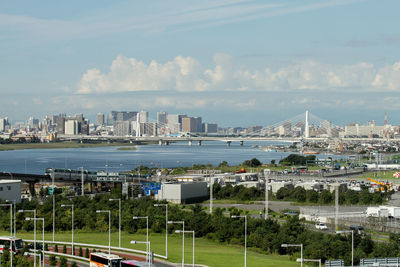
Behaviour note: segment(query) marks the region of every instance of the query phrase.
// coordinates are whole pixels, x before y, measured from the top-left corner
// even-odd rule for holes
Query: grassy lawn
[[[195,243],[195,263],[210,266],[226,267],[231,266],[241,266],[244,261],[244,248],[239,246],[234,246],[221,244],[202,238],[196,238]],[[267,255],[255,252],[248,249],[247,254],[247,266],[269,266],[274,267],[289,266],[299,266],[299,263],[289,260],[289,256],[271,255]],[[94,233],[75,231],[74,240],[77,243],[87,243],[104,245],[108,245],[108,232]],[[182,261],[182,239],[181,235],[175,234],[168,235],[168,247],[169,261],[178,263]],[[130,240],[142,241],[146,240],[146,234],[129,234],[123,231],[121,243],[123,247],[136,249],[145,250],[145,245],[141,244],[134,245],[130,244]],[[151,242],[152,249],[155,253],[165,255],[165,234],[151,234],[149,238]],[[185,234],[185,263],[192,263],[192,234]],[[54,238],[59,241],[71,241],[71,232],[57,232]],[[17,236],[26,239],[33,239],[33,232],[17,232]],[[118,232],[112,232],[111,237],[111,246],[118,246]],[[52,240],[52,233],[45,233],[45,240]],[[38,241],[41,240],[42,233],[38,231],[37,236]],[[0,235],[9,235],[9,232],[0,232]]]

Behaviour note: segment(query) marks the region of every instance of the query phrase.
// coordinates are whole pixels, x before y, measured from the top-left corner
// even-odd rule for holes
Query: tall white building
[[[65,122],[65,134],[68,135],[77,135],[78,133],[78,121],[74,119],[67,119]]]
[[[148,112],[146,111],[140,111],[139,114],[139,123],[147,123],[148,121]]]

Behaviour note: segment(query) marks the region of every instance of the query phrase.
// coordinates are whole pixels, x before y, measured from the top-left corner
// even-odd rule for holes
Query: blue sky
[[[390,123],[399,124],[400,57],[399,52],[400,36],[398,13],[400,2],[395,0],[316,0],[258,1],[254,0],[108,1],[2,1],[0,5],[0,117],[9,116],[13,121],[24,120],[30,116],[40,117],[50,114],[83,112],[89,119],[99,112],[107,113],[111,110],[148,110],[154,119],[156,111],[164,110],[170,113],[185,113],[227,126],[267,125],[296,115],[308,109],[318,116],[338,124],[356,121],[363,123],[373,119],[382,125],[384,111],[388,112]]]

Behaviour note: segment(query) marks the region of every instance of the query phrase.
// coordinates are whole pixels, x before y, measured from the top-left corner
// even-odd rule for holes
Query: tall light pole
[[[303,266],[303,244],[281,244],[281,247],[300,247],[301,249],[301,257],[300,262],[301,260],[301,267]]]
[[[165,206],[166,210],[166,221],[165,223],[166,227],[165,232],[166,230],[165,236],[166,234],[166,257],[168,260],[168,204],[154,204],[155,207],[164,206]]]
[[[36,209],[32,210],[19,210],[18,212],[20,213],[33,212],[34,216],[33,220],[34,222],[34,249],[36,254]],[[34,257],[34,267],[36,267],[36,257]]]
[[[183,230],[182,237],[183,238],[182,245],[183,243],[182,248],[182,267],[184,267],[184,237],[185,227],[184,229],[185,222],[183,221],[168,221],[168,224],[172,224],[176,223],[178,224],[182,224],[183,227],[182,232]]]
[[[32,220],[37,221],[42,221],[42,228],[43,226],[42,233],[42,251],[43,255],[42,260],[43,261],[42,266],[44,267],[45,265],[44,244],[45,246],[44,242],[45,238],[44,240],[44,228],[45,230],[44,218],[32,218],[28,217],[24,219],[28,221]],[[35,230],[36,232],[36,227]],[[36,250],[35,253],[36,255]]]
[[[52,184],[53,192],[52,196],[53,208],[53,212],[52,216],[53,222],[52,221],[53,231],[53,244],[55,241],[55,193],[54,195],[55,191],[54,180],[55,179],[54,174],[55,176],[54,171],[54,169],[52,169],[51,174]]]
[[[118,199],[109,199],[109,201],[118,201],[119,203],[119,247],[121,247],[121,200],[120,198]]]
[[[213,190],[214,178],[213,176],[212,178],[210,174],[210,211],[209,211],[211,215],[213,211]]]
[[[265,220],[269,219],[268,218],[268,209],[269,203],[268,196],[269,198],[268,193],[269,195],[268,188],[268,177],[266,177],[265,180]]]
[[[82,186],[81,191],[82,189],[81,193],[81,196],[84,196],[84,168],[82,167],[80,167],[81,171],[81,188]]]
[[[111,251],[111,234],[110,236],[111,228],[111,214],[110,210],[96,210],[96,213],[108,213],[109,217],[109,257],[110,259]]]
[[[16,200],[11,200],[13,201],[7,200],[5,201],[7,202],[11,202],[13,203],[13,207],[14,221],[14,227],[13,225],[14,231],[14,237],[16,237]],[[10,174],[11,176],[11,173]]]
[[[73,252],[75,252],[74,249],[74,205],[72,204],[68,205],[62,204],[61,207],[71,207],[72,213],[72,225],[71,223],[72,227],[72,255],[76,254]]]
[[[336,234],[347,233],[351,233],[352,241],[352,266],[354,266],[354,231],[352,230],[345,230],[341,231],[336,231]]]
[[[146,248],[147,248],[146,254],[150,254],[151,245],[150,242],[144,241],[130,241],[131,244],[144,244],[144,243],[146,244]],[[148,266],[150,267],[151,265],[151,258],[149,255],[148,260]]]
[[[194,263],[195,259],[194,261],[195,257],[195,231],[186,231],[176,230],[175,233],[192,233],[193,235],[193,248],[192,261],[193,259],[192,265],[193,267],[195,266]]]
[[[244,218],[245,220],[245,247],[244,262],[244,266],[246,267],[247,265],[247,216],[245,215],[241,215],[235,216],[237,215],[232,215],[231,218]]]
[[[135,216],[131,218],[135,220],[138,219],[146,219],[146,242],[149,242],[148,229],[148,216]],[[149,255],[146,255],[146,260],[148,259]],[[148,250],[148,245],[146,245],[146,249]]]

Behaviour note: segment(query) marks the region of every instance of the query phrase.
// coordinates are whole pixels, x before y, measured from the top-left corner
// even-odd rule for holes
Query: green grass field
[[[221,244],[202,238],[196,238],[195,243],[195,263],[210,266],[224,267],[241,266],[244,262],[244,247]],[[292,266],[299,266],[299,263],[289,260],[289,256],[271,255],[267,255],[255,252],[248,248],[247,255],[247,266],[269,266],[273,267]],[[108,245],[108,232],[94,233],[75,231],[74,242],[79,243],[88,243],[93,244]],[[182,236],[177,234],[168,235],[168,247],[169,261],[177,263],[182,261]],[[130,244],[130,240],[142,241],[146,240],[146,234],[129,234],[123,231],[121,241],[123,247],[135,249],[145,250],[145,245],[141,244],[134,245]],[[157,254],[165,255],[165,234],[151,234],[150,238],[152,250]],[[192,234],[185,234],[185,263],[192,263]],[[71,232],[63,232],[61,233],[56,233],[55,238],[58,241],[64,241],[71,242]],[[25,239],[33,239],[33,232],[17,232],[17,237]],[[111,237],[111,246],[118,246],[118,232],[112,232]],[[45,240],[52,240],[52,233],[45,233]],[[41,241],[42,234],[38,229],[37,236],[38,243]],[[9,232],[0,232],[0,235],[9,235]]]

